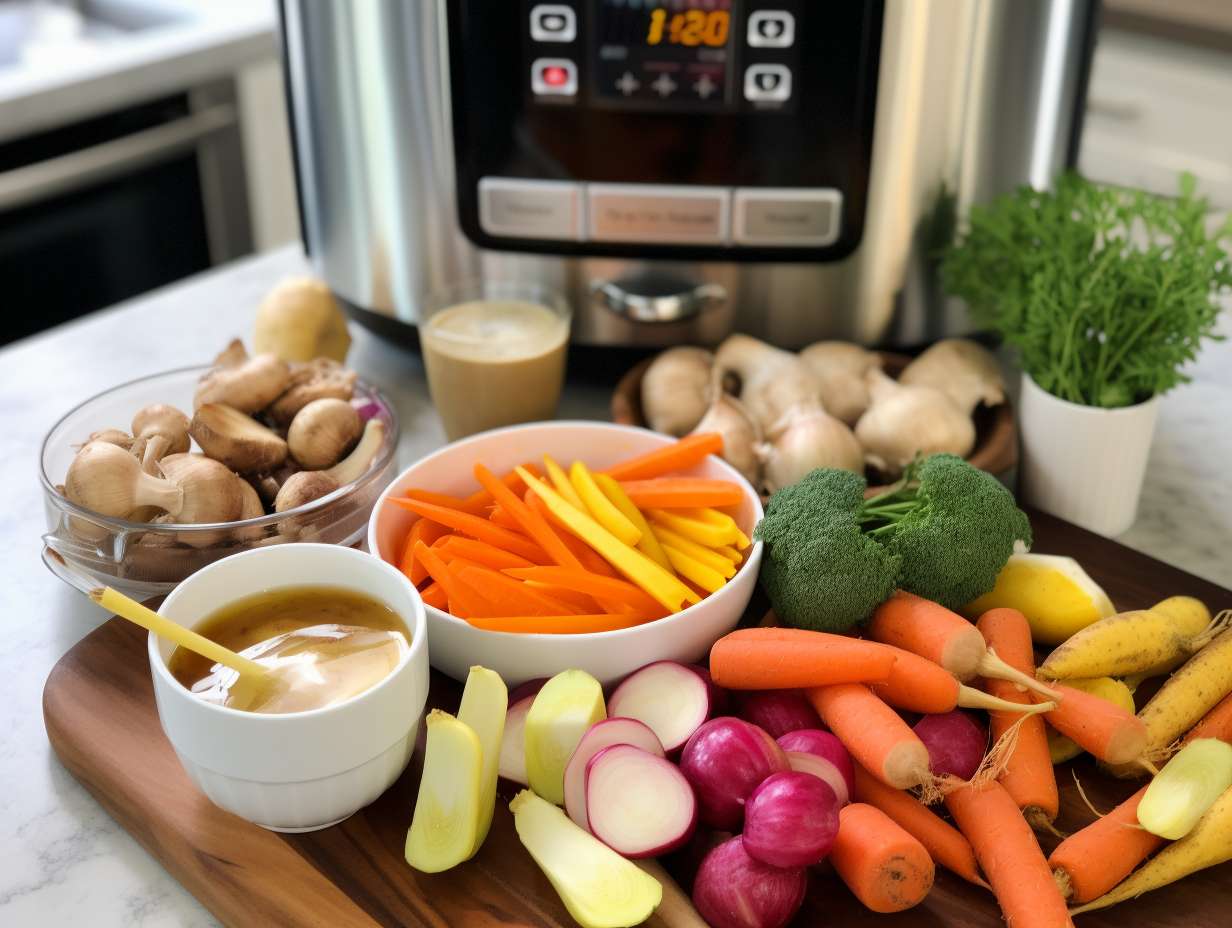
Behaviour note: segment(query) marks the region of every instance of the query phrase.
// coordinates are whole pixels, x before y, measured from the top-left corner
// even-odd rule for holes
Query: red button
[[[543,69],[542,74],[542,78],[544,83],[550,86],[559,87],[565,85],[568,80],[568,74],[564,68],[557,66],[548,66]]]

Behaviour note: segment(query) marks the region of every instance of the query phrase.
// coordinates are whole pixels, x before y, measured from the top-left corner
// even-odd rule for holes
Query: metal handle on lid
[[[687,320],[705,311],[722,305],[728,300],[728,294],[725,288],[717,284],[702,284],[682,291],[662,294],[648,294],[632,292],[617,282],[601,281],[592,286],[592,298],[595,303],[620,316],[635,322],[656,323],[669,323]]]

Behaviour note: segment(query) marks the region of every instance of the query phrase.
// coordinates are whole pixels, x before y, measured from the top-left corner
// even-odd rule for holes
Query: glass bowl
[[[143,523],[99,515],[68,500],[59,488],[79,445],[95,430],[111,427],[126,429],[137,410],[154,403],[167,403],[191,412],[194,390],[207,365],[152,375],[111,388],[73,408],[50,429],[41,446],[40,471],[46,527],[43,542],[64,560],[69,568],[141,599],[165,594],[201,567],[239,551],[291,541],[308,541],[351,546],[362,543],[373,504],[393,476],[399,432],[396,413],[386,397],[362,379],[356,383],[353,402],[365,418],[379,418],[386,426],[385,440],[372,465],[362,477],[315,501],[284,512],[236,522],[195,525]],[[59,577],[64,573],[44,549],[44,560]]]

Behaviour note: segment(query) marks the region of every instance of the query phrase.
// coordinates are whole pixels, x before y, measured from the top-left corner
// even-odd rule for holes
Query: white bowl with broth
[[[394,669],[364,692],[323,708],[280,714],[247,713],[196,697],[172,675],[167,665],[175,646],[151,634],[147,646],[161,725],[191,780],[217,805],[256,824],[275,831],[306,832],[336,824],[376,799],[401,775],[411,757],[427,697],[429,679],[428,648],[424,606],[411,584],[399,571],[356,549],[323,544],[285,544],[236,554],[205,567],[181,583],[162,604],[159,613],[187,627],[196,627],[236,600],[271,590],[317,586],[361,592],[390,608],[405,626],[410,642]]]
[[[703,660],[714,641],[736,627],[755,590],[762,549],[762,542],[755,542],[739,570],[721,589],[681,612],[632,628],[606,632],[557,635],[492,632],[476,628],[444,611],[425,605],[432,665],[455,679],[464,680],[470,666],[476,663],[497,671],[511,685],[573,668],[586,670],[607,686],[652,660],[670,659],[689,663]],[[454,443],[420,460],[402,473],[387,487],[373,509],[368,536],[369,551],[391,564],[399,558],[401,545],[417,515],[385,501],[415,488],[466,497],[477,488],[472,469],[477,460],[497,474],[529,461],[540,461],[546,452],[566,467],[576,458],[597,469],[674,442],[667,436],[641,428],[588,421],[552,421],[492,430]],[[763,513],[758,493],[728,463],[713,455],[683,474],[730,481],[742,487],[743,499],[732,513],[742,531],[749,536]]]

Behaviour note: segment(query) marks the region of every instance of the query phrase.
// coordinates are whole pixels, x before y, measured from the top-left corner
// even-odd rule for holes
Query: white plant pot
[[[1074,404],[1047,393],[1024,372],[1018,413],[1021,427],[1021,490],[1025,503],[1105,536],[1116,536],[1128,529],[1134,521],[1158,411],[1158,396],[1135,406],[1111,409]]]

